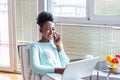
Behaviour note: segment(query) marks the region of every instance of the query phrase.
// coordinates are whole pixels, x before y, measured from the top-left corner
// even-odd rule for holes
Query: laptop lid
[[[93,70],[94,70],[96,64],[99,60],[99,57],[94,57],[92,58],[85,59],[78,61],[72,62],[68,64],[63,74],[62,79],[63,80],[78,80],[78,79],[86,77],[91,75]]]

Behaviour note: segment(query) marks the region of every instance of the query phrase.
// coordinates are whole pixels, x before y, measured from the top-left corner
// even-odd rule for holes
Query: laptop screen
[[[74,80],[86,77],[91,75],[93,70],[94,70],[96,64],[99,60],[99,57],[92,57],[94,58],[90,58],[82,60],[72,62],[67,65],[65,70],[63,74],[62,80]]]

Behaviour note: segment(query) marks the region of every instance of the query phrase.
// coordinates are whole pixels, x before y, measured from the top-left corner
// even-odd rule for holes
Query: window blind
[[[25,44],[30,42],[37,41],[39,36],[38,29],[36,28],[38,28],[36,24],[37,10],[37,0],[16,0],[16,37],[17,45],[21,44]],[[18,71],[22,70],[20,68],[20,64],[18,54],[16,55],[17,57],[17,63],[16,61],[17,67],[17,71]]]
[[[112,16],[120,16],[120,0],[94,0],[95,10],[95,14],[98,15]]]
[[[107,54],[111,54],[113,55],[118,53],[119,52],[120,52],[119,46],[120,42],[119,44],[120,39],[118,34],[120,33],[120,30],[115,30],[111,28],[113,27],[101,26],[103,27],[99,26],[77,26],[65,25],[61,25],[63,26],[56,25],[56,30],[62,34],[62,39],[65,51],[70,58],[71,59],[82,58],[87,55],[100,56],[100,57],[103,61],[105,59],[105,55]],[[113,42],[114,41],[116,42]]]
[[[38,28],[36,24],[37,10],[37,0],[17,0],[16,3],[16,24],[17,38],[17,42],[21,42],[30,41],[30,42],[35,41],[38,39],[38,35],[39,35],[37,31],[38,31],[37,28]]]

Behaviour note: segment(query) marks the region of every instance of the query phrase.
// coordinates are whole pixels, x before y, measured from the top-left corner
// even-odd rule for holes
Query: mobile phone
[[[54,34],[54,39],[57,40],[58,40],[58,36],[55,32]]]

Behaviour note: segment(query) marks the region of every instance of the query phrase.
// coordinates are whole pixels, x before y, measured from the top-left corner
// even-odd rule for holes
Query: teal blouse
[[[63,47],[61,43],[62,49],[59,53],[56,47],[53,42],[54,41],[51,41],[47,43],[40,42],[36,42],[31,44],[29,49],[30,51],[30,61],[31,67],[33,71],[34,72],[38,74],[42,75],[46,73],[49,73],[54,72],[54,68],[57,67],[65,68],[66,64],[69,63],[69,59],[65,53],[63,49]]]

